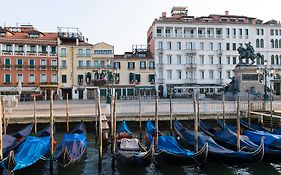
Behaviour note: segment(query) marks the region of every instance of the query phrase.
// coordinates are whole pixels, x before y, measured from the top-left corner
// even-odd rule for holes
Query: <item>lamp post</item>
[[[266,101],[270,100],[269,99],[268,92],[268,82],[267,82],[270,77],[274,77],[274,72],[275,72],[273,68],[269,68],[267,64],[267,60],[264,61],[264,66],[263,68],[259,68],[257,69],[257,73],[259,77],[260,82],[262,83],[261,79],[262,80],[264,80],[264,93],[263,97],[264,105],[264,110],[265,108]],[[270,84],[270,91],[272,90]]]

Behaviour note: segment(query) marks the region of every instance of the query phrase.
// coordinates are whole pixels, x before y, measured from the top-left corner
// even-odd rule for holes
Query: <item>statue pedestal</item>
[[[263,94],[264,89],[264,85],[261,83],[259,81],[257,72],[256,72],[258,67],[254,65],[250,65],[252,66],[236,66],[234,70],[233,69],[234,74],[234,78],[237,83],[239,90],[240,93],[244,93],[248,91],[250,91],[251,94],[258,93],[259,93]]]

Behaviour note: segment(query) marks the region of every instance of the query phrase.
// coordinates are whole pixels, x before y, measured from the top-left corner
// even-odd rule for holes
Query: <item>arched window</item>
[[[256,60],[256,64],[258,65],[262,64],[261,63],[260,57],[257,57]]]
[[[256,39],[256,48],[259,48],[260,46],[259,39]]]
[[[279,48],[281,48],[281,39],[279,39]]]
[[[261,59],[261,63],[263,66],[264,62],[264,55],[262,55]]]
[[[278,41],[279,40],[275,39],[275,48],[278,48]]]
[[[271,55],[271,65],[274,65],[274,55]]]
[[[275,40],[271,39],[271,48],[274,48],[274,41]]]
[[[260,48],[264,48],[264,40],[262,38],[260,41]],[[280,45],[280,44],[279,43],[279,45]]]
[[[279,58],[277,54],[275,57],[275,64],[278,65],[279,63]]]

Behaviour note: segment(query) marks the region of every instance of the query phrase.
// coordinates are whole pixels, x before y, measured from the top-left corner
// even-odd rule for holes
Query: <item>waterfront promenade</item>
[[[69,109],[70,121],[79,121],[82,119],[86,121],[91,121],[95,120],[95,100],[69,100]],[[117,116],[117,120],[125,119],[130,121],[139,120],[139,102],[136,100],[118,100],[116,110]],[[9,119],[9,123],[27,123],[33,120],[33,104],[32,100],[27,102],[19,102],[18,106],[12,110],[12,114],[6,114]],[[185,99],[173,99],[172,108],[173,116],[179,119],[192,119],[194,111],[193,110],[193,101]],[[200,101],[200,116],[203,118],[212,118],[222,115],[223,106],[221,101]],[[42,122],[49,122],[49,118],[50,106],[49,101],[36,101],[36,114],[39,123]],[[142,99],[141,112],[143,120],[147,120],[149,118],[153,119],[155,108],[155,99]],[[56,100],[54,103],[54,114],[56,122],[64,122],[66,113],[66,100]],[[168,120],[170,112],[169,101],[168,99],[160,99],[158,108],[159,120]],[[236,101],[225,101],[225,111],[227,119],[235,117],[237,110]],[[263,101],[252,101],[252,110],[258,111],[263,109]],[[240,111],[247,111],[248,107],[247,101],[240,101]],[[273,101],[273,110],[277,111],[281,109],[281,101]],[[101,107],[102,107],[102,113],[106,114],[106,104],[103,100]],[[265,107],[269,110],[269,101]]]

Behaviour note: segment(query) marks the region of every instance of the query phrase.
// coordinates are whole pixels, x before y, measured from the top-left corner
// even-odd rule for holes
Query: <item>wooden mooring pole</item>
[[[155,127],[156,131],[155,136],[155,150],[158,150],[158,93],[156,90],[155,103]]]
[[[111,128],[110,126],[111,130],[111,153],[114,154],[113,146],[114,138],[114,120],[113,113],[114,103],[113,105],[114,101],[113,96],[111,96],[110,101],[110,118],[111,124],[110,122],[111,126],[110,124]]]
[[[198,103],[197,105],[198,101],[197,94],[194,90],[194,107],[193,105],[194,111],[194,144],[195,152],[198,152],[198,110],[197,112],[198,108]]]
[[[273,103],[272,105],[273,101],[273,97],[271,89],[270,90],[270,130],[273,131]]]
[[[173,114],[172,105],[172,97],[173,93],[171,92],[173,92],[171,87],[170,94],[170,102],[169,100],[170,104],[170,134],[172,137],[173,131],[173,115],[172,112]]]
[[[34,116],[34,133],[37,134],[37,122],[36,109],[36,97],[34,94],[33,99],[33,104],[34,112],[33,110]]]
[[[251,110],[250,106],[251,108],[250,104],[251,106],[250,101],[250,93],[248,90],[248,100],[247,104],[248,106],[247,107],[248,109],[247,112],[248,124],[250,127],[251,119],[250,116],[251,118],[250,111]]]
[[[141,138],[139,138],[141,142],[142,136],[142,119],[141,110],[142,106],[141,101],[141,94],[139,89],[139,96],[138,94],[139,104],[139,129],[140,135],[138,136]]]
[[[95,103],[96,101],[95,106],[95,141],[97,144],[98,138],[98,116],[99,118],[98,110],[98,90],[100,89],[96,89],[95,94]]]
[[[50,97],[50,126],[51,124],[50,133],[50,143],[51,141],[50,146],[50,172],[53,173],[53,160],[54,144],[54,122],[53,107],[53,96],[54,92],[55,91],[51,90]]]
[[[117,93],[116,93],[113,100],[113,112],[112,110],[113,114],[113,140],[112,145],[113,151],[113,155],[115,155],[116,145],[116,107],[117,97]],[[113,171],[115,167],[115,156],[113,156],[112,159],[112,166],[111,164]]]
[[[225,129],[225,95],[223,91],[222,99],[222,103],[223,117],[223,126]]]
[[[0,124],[0,160],[4,159],[3,158],[3,142],[2,133],[3,135],[2,126],[2,121],[3,111],[1,111]],[[3,106],[2,101],[3,103],[2,99],[0,102],[1,103],[0,107],[2,108]]]
[[[6,134],[6,126],[7,128],[6,121],[6,117],[5,108],[5,104],[4,97],[2,97],[1,100],[2,113],[3,117],[3,126],[4,134]]]
[[[67,133],[69,133],[69,109],[68,96],[68,92],[66,95],[66,125]]]
[[[241,97],[237,96],[237,151],[240,151],[240,105],[239,107],[240,103],[240,98]]]
[[[101,111],[100,96],[100,89],[98,89],[97,93],[97,97],[98,103],[97,101],[98,106],[98,110],[99,124],[99,166],[103,165],[102,164],[102,153],[103,155],[102,146],[102,121],[101,117],[102,119]]]

